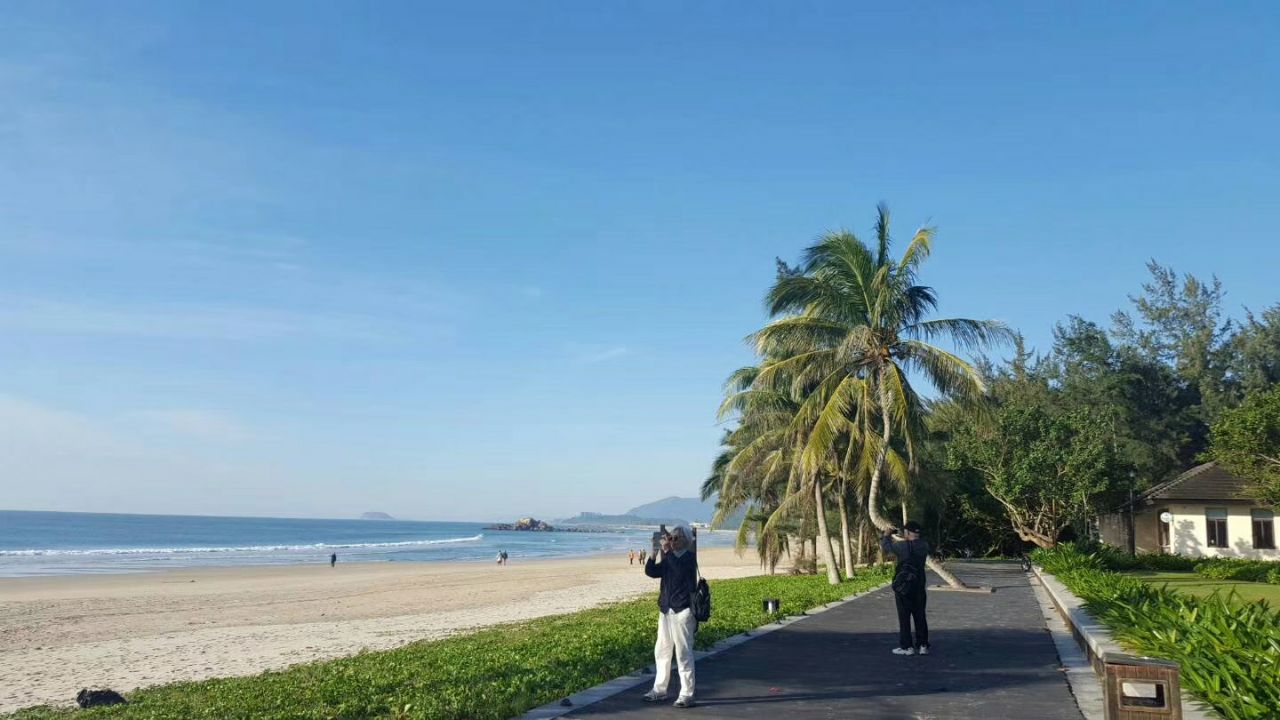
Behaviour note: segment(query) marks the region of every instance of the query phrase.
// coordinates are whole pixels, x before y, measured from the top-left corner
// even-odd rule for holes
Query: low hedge
[[[1095,555],[1106,569],[1120,571],[1145,570],[1163,572],[1193,572],[1210,579],[1268,583],[1280,585],[1280,563],[1272,561],[1252,560],[1240,558],[1195,558],[1174,554],[1146,553],[1131,555],[1109,545],[1095,544],[1079,544],[1079,549],[1087,554]]]
[[[1174,554],[1144,553],[1131,555],[1109,545],[1098,544],[1087,547],[1088,552],[1095,553],[1107,568],[1118,571],[1143,570],[1166,572],[1189,572],[1195,569],[1201,559]]]
[[[594,609],[490,628],[442,640],[417,642],[400,648],[296,666],[251,677],[224,678],[152,687],[126,693],[130,704],[83,711],[62,707],[43,706],[17,711],[9,720],[93,719],[162,720],[359,720],[374,718],[452,720],[503,720],[652,663],[657,611],[653,596]],[[892,568],[883,566],[860,571],[856,577],[833,587],[824,576],[770,576],[711,581],[714,605],[713,619],[698,628],[695,643],[699,649],[788,614],[795,614],[887,582]],[[760,607],[762,598],[780,598],[780,614],[766,615]]]
[[[1274,720],[1280,707],[1280,614],[1263,602],[1243,603],[1231,594],[1197,598],[1153,586],[1111,570],[1105,553],[1082,551],[1069,543],[1050,550],[1036,550],[1032,555],[1032,560],[1059,579],[1082,600],[1095,617],[1110,628],[1116,640],[1142,654],[1167,658],[1180,663],[1182,685],[1229,720]]]
[[[1280,564],[1274,562],[1233,558],[1208,558],[1197,563],[1194,569],[1196,573],[1205,577],[1218,580],[1236,580],[1267,583],[1280,585]]]

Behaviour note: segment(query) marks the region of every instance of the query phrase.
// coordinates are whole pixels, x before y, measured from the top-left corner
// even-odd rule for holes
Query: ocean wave
[[[209,553],[255,552],[274,552],[412,547],[480,541],[485,536],[481,533],[473,536],[432,540],[415,540],[379,543],[320,543],[305,545],[272,545],[250,546],[160,548],[104,548],[82,549],[34,549],[0,550],[0,557],[11,556],[69,556],[128,555],[167,555]]]

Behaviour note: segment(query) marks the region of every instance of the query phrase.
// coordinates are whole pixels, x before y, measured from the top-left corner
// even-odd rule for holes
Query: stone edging
[[[637,686],[652,682],[652,672],[636,671],[571,695],[567,698],[572,705],[562,705],[562,701],[557,701],[532,709],[514,720],[552,720]],[[891,583],[886,582],[845,598],[806,610],[803,614],[787,616],[780,620],[719,641],[710,650],[695,651],[695,662],[714,655],[825,611],[840,606],[886,587]]]
[[[1095,619],[1084,607],[1083,601],[1072,593],[1061,581],[1038,566],[1033,566],[1032,570],[1051,599],[1054,607],[1062,617],[1092,667],[1097,678],[1101,680],[1103,673],[1102,656],[1108,652],[1132,654],[1114,640],[1109,630]],[[1183,688],[1182,693],[1182,717],[1186,720],[1219,720],[1220,716]]]

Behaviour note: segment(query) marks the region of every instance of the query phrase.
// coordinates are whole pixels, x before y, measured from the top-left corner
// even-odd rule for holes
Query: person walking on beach
[[[687,525],[679,524],[666,534],[655,533],[653,552],[645,565],[645,575],[660,580],[658,603],[660,609],[655,650],[655,681],[652,689],[642,697],[647,702],[665,701],[670,679],[673,652],[678,667],[680,680],[680,693],[674,705],[681,708],[693,707],[695,682],[693,643],[697,622],[693,615],[692,604],[697,587],[697,560],[695,551],[691,549],[692,533]]]
[[[899,623],[899,642],[893,653],[899,655],[929,655],[930,649],[926,611],[926,590],[925,565],[929,552],[929,544],[921,538],[922,528],[918,522],[910,521],[903,526],[902,540],[894,541],[892,529],[887,529],[881,539],[881,549],[887,555],[893,555],[897,561],[892,588],[894,593]],[[913,621],[915,629],[914,641],[912,634]]]
[[[629,550],[628,553],[629,565],[634,565],[636,558],[636,550]]]
[[[329,557],[331,568],[336,566],[336,562],[337,558],[336,553],[331,553],[330,558]]]

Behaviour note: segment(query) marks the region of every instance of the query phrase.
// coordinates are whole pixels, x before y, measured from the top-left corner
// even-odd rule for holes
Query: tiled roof
[[[1208,462],[1190,469],[1174,478],[1151,488],[1137,498],[1138,503],[1160,500],[1249,500],[1246,490],[1246,481],[1230,473],[1213,462]]]

